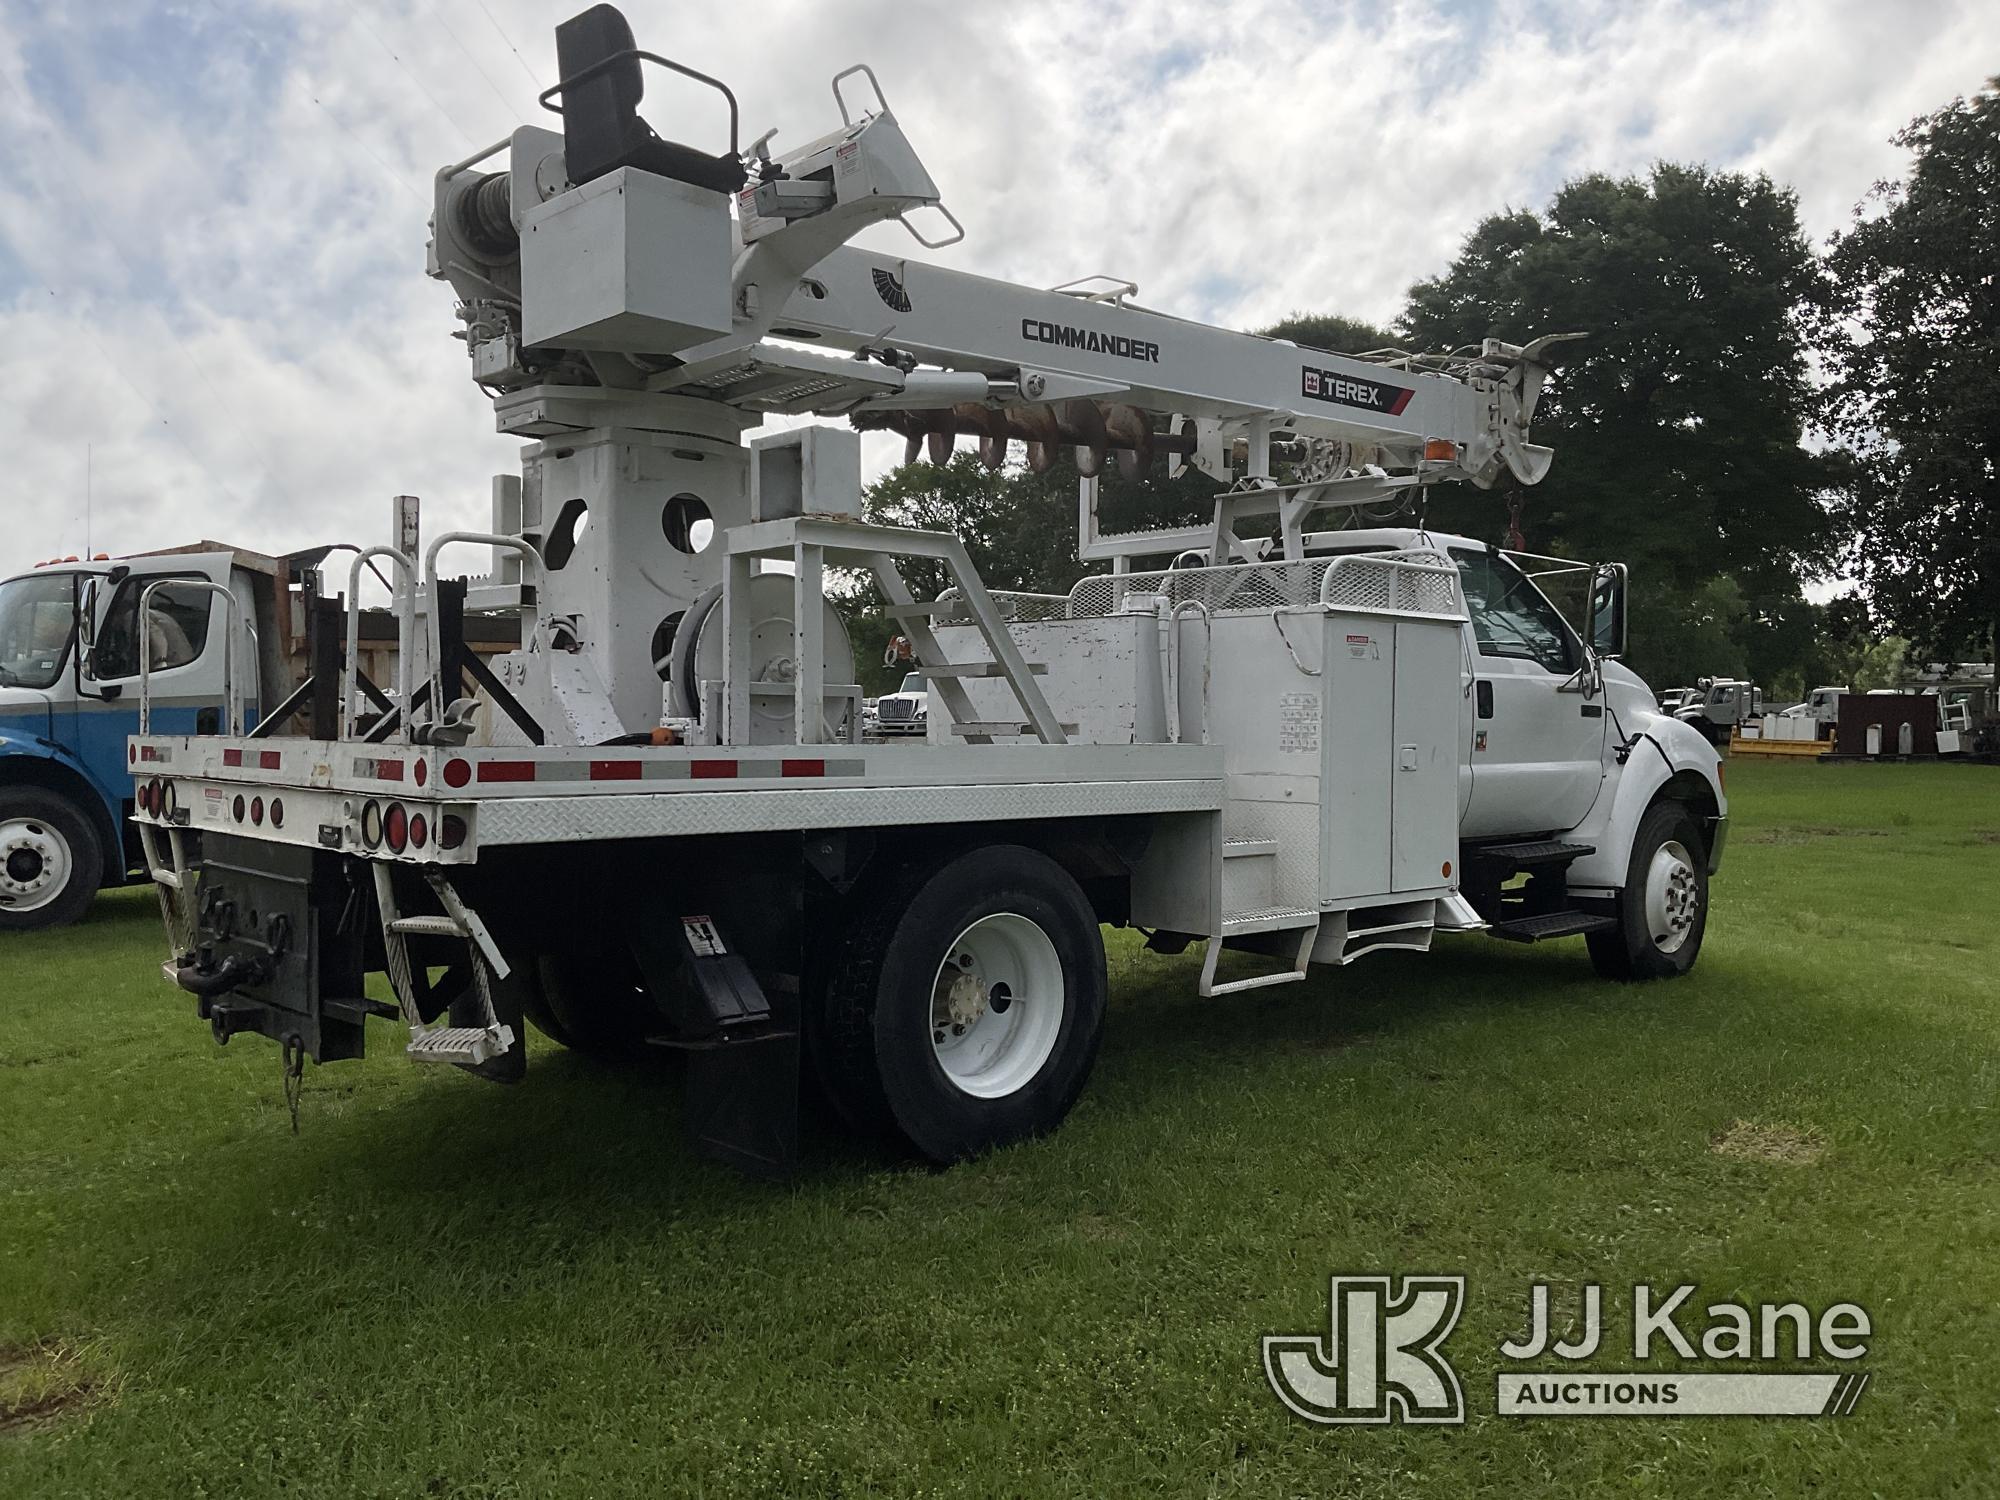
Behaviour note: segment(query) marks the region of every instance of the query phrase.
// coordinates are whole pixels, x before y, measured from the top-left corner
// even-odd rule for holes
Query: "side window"
[[[213,595],[203,587],[168,583],[153,591],[143,634],[147,645],[149,670],[156,671],[187,665],[199,658],[206,642]],[[103,620],[93,658],[94,676],[106,680],[138,676],[141,631],[137,615],[140,597],[153,578],[129,578],[122,583]]]
[[[1532,660],[1553,672],[1570,673],[1578,663],[1573,636],[1556,609],[1511,562],[1497,555],[1452,549],[1476,640],[1482,655]]]

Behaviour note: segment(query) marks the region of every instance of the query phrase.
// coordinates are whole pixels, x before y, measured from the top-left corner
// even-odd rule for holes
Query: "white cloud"
[[[2000,67],[2000,10],[1964,0],[1886,6],[1854,0],[1717,6],[1676,3],[1435,4],[1165,3],[914,6],[879,0],[699,7],[628,3],[641,44],[729,80],[741,100],[746,137],[778,124],[780,148],[820,133],[834,116],[825,81],[846,61],[868,60],[969,237],[939,258],[966,269],[1048,285],[1097,270],[1137,279],[1149,304],[1242,327],[1308,308],[1390,319],[1412,279],[1437,272],[1483,213],[1542,203],[1564,177],[1589,169],[1636,173],[1662,157],[1765,172],[1796,187],[1813,237],[1833,231],[1872,181],[1901,169],[1888,135]],[[390,494],[421,493],[431,529],[483,523],[488,475],[513,463],[466,371],[446,289],[421,276],[430,173],[538,114],[522,62],[552,82],[552,8],[519,0],[365,0],[353,8],[287,0],[210,0],[69,9],[0,2],[0,444],[8,458],[0,573],[83,545],[83,452],[91,446],[97,546],[120,551],[214,536],[267,550],[381,534]],[[712,98],[662,87],[648,102],[661,131],[715,141]],[[144,67],[145,47],[172,48],[171,65]]]

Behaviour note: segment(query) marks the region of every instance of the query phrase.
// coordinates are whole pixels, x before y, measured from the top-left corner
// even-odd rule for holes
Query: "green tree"
[[[1394,334],[1378,326],[1337,314],[1314,314],[1296,312],[1287,318],[1260,331],[1266,337],[1287,340],[1306,347],[1351,355],[1370,353],[1394,346],[1398,342]]]
[[[1506,529],[1508,499],[1519,498],[1531,547],[1628,560],[1638,574],[1690,587],[1727,571],[1755,598],[1794,597],[1832,550],[1831,492],[1839,467],[1801,443],[1818,410],[1808,370],[1808,321],[1801,310],[1816,288],[1815,263],[1799,227],[1794,196],[1766,179],[1662,163],[1645,180],[1587,176],[1564,185],[1543,215],[1519,210],[1481,222],[1445,274],[1413,286],[1403,325],[1410,342],[1425,349],[1466,348],[1489,336],[1517,342],[1546,332],[1584,332],[1586,340],[1565,346],[1536,418],[1537,438],[1555,447],[1557,460],[1544,484],[1509,497],[1463,493],[1438,497],[1435,518],[1497,540]]]
[[[1913,121],[1894,141],[1913,155],[1906,182],[1880,184],[1859,207],[1853,229],[1835,240],[1827,260],[1832,320],[1853,334],[1839,353],[1835,391],[1838,429],[1856,457],[1854,569],[1877,607],[1897,629],[1937,657],[1982,656],[2000,661],[2000,77],[1983,92]]]

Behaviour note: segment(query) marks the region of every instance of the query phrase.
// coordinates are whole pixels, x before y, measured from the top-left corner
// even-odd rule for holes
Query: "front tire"
[[[897,1136],[934,1163],[948,1163],[1047,1132],[1064,1120],[1086,1083],[1102,1037],[1106,995],[1105,959],[1096,917],[1079,885],[1048,856],[1024,847],[995,845],[970,851],[933,871],[878,892],[870,913],[854,923],[808,1011],[809,1040],[817,1075],[838,1111],[857,1128]]]
[[[38,787],[22,786],[0,790],[0,932],[33,930],[70,924],[80,919],[93,901],[102,877],[102,852],[87,816],[65,797]]]
[[[1587,935],[1588,948],[1597,971],[1608,978],[1641,981],[1676,977],[1692,969],[1704,939],[1709,900],[1709,884],[1699,822],[1684,805],[1670,800],[1657,802],[1643,815],[1636,833],[1626,879],[1617,904],[1617,927]]]

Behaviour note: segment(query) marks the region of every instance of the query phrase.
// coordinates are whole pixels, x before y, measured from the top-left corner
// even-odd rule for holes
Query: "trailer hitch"
[[[209,1019],[209,1000],[233,989],[263,982],[270,977],[270,959],[234,953],[217,964],[211,947],[204,946],[195,953],[184,956],[177,961],[174,979],[180,988],[198,997],[204,1002],[198,1009],[203,1019]]]

